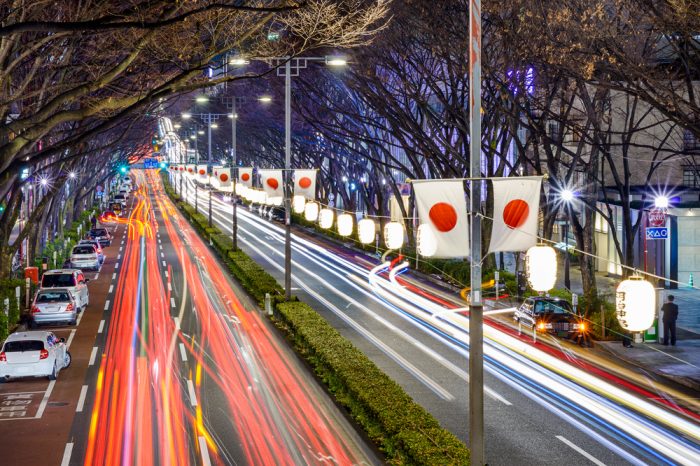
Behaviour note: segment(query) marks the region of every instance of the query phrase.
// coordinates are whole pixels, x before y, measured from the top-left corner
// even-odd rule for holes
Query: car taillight
[[[6,362],[7,360],[5,352],[0,352],[0,362]]]
[[[69,303],[66,307],[65,312],[69,312],[73,311],[74,307],[75,306],[71,303]]]
[[[40,308],[39,308],[36,306],[32,306],[31,311],[32,314],[39,313],[41,312]]]
[[[42,349],[40,352],[39,359],[42,360],[48,358],[49,354],[49,353],[46,349]]]

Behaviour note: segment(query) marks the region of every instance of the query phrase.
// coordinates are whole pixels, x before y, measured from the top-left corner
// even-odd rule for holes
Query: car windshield
[[[535,305],[535,313],[540,314],[566,314],[573,313],[570,304],[566,301],[537,301]]]
[[[72,287],[76,285],[75,280],[73,275],[69,273],[65,273],[61,274],[47,274],[43,275],[42,283],[42,287],[46,288],[57,287]]]
[[[68,292],[63,291],[61,292],[42,292],[38,294],[36,301],[38,303],[68,302],[70,299]]]
[[[44,349],[44,343],[40,340],[19,340],[17,341],[9,341],[5,343],[3,350],[5,352],[15,352],[36,351],[40,351]]]
[[[92,229],[89,233],[93,236],[107,236],[107,231],[103,228],[99,229]]]
[[[91,254],[95,253],[95,249],[94,246],[89,245],[86,245],[82,246],[78,246],[74,247],[73,252],[73,254]]]

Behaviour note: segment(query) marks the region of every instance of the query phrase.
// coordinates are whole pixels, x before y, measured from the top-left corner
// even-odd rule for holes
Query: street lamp
[[[272,101],[272,97],[268,95],[263,95],[259,97],[258,100],[263,103],[269,103]]]
[[[656,197],[654,203],[655,203],[655,207],[661,209],[667,209],[669,206],[669,199],[667,196],[661,195]]]

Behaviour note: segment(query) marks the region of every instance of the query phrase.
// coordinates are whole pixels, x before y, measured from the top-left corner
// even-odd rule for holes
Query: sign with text
[[[669,238],[669,228],[663,227],[647,227],[646,230],[646,239],[650,239],[652,240],[656,239],[660,239],[664,240]]]
[[[648,214],[648,220],[649,224],[653,227],[663,227],[666,222],[666,212],[661,209],[652,209]]]

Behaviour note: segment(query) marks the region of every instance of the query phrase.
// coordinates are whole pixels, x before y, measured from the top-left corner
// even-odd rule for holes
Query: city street
[[[663,382],[645,380],[628,369],[594,357],[578,357],[576,346],[554,340],[533,350],[530,334],[517,337],[517,331],[500,319],[492,321],[493,333],[487,333],[486,420],[487,455],[491,464],[568,462],[572,464],[587,464],[591,457],[604,464],[664,464],[667,460],[691,465],[699,455],[698,404],[694,397],[676,387],[664,387]],[[445,312],[437,319],[419,315],[427,309],[434,315],[459,305],[445,300],[445,293],[429,283],[401,276],[420,289],[421,295],[400,296],[380,277],[372,279],[371,271],[378,263],[376,259],[327,242],[322,242],[297,229],[293,241],[294,293],[314,305],[319,312],[452,431],[466,440],[468,403],[467,362],[468,336],[465,332],[467,320]],[[242,248],[281,281],[283,274],[283,229],[241,206],[238,210],[239,240]],[[214,222],[228,234],[231,230],[231,206],[215,194],[212,200]],[[199,211],[207,215],[208,191],[199,189]],[[190,204],[194,205],[194,182],[187,189]],[[424,302],[426,296],[437,305],[437,310]],[[640,428],[649,425],[649,432]]]

